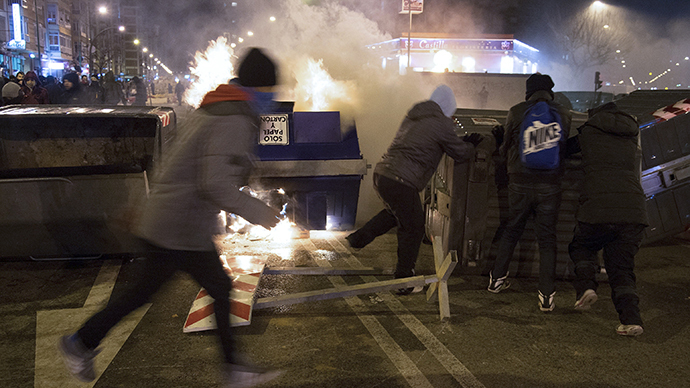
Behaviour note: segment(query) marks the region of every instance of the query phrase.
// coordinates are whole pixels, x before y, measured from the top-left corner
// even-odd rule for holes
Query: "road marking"
[[[150,303],[143,306],[127,316],[111,330],[100,346],[103,351],[96,357],[95,364],[97,375],[96,379],[90,383],[81,383],[70,375],[58,353],[57,346],[58,341],[61,336],[74,331],[89,318],[105,306],[110,297],[122,263],[118,260],[111,260],[104,262],[88,296],[82,308],[57,310],[37,311],[34,388],[50,388],[93,387],[112,361],[150,307]]]
[[[459,383],[466,388],[486,388],[435,336],[432,332],[427,329],[402,303],[389,292],[382,292],[377,294],[408,328],[424,345],[453,377]],[[344,245],[332,235],[326,240],[338,253],[343,254],[347,263],[354,268],[363,267],[361,263]],[[361,276],[365,282],[370,282],[379,281],[374,276]]]
[[[367,313],[367,309],[363,302],[356,296],[343,298],[357,315],[357,316],[408,383],[413,388],[434,388],[429,381],[375,317]],[[318,250],[311,240],[300,240],[305,249],[320,267],[332,267],[329,262],[311,253]],[[328,280],[336,287],[347,285],[341,276],[327,276]]]

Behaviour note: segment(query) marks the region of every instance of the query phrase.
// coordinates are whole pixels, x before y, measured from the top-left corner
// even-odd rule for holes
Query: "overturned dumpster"
[[[457,249],[462,270],[486,275],[492,267],[508,209],[507,176],[503,162],[496,151],[491,131],[494,125],[505,123],[507,111],[475,110],[458,110],[454,117],[458,134],[477,132],[485,135],[485,141],[480,144],[475,159],[469,163],[456,163],[445,155],[428,187],[427,202],[427,236],[443,236],[444,252]],[[636,91],[616,102],[621,109],[637,117],[640,125],[641,153],[641,182],[645,192],[650,225],[646,230],[643,245],[683,232],[690,223],[690,100],[690,93],[683,91]],[[563,193],[557,228],[558,244],[557,275],[560,279],[573,276],[567,248],[576,224],[575,213],[578,206],[579,190],[583,175],[578,154],[574,156],[566,161],[566,172],[562,185]],[[514,252],[509,271],[513,276],[538,276],[538,247],[533,222],[529,221]],[[570,136],[577,134],[576,129],[586,121],[587,114],[574,112]]]
[[[127,231],[137,203],[146,197],[148,186],[147,176],[159,160],[175,134],[175,113],[171,108],[157,107],[89,107],[48,105],[44,106],[10,106],[0,109],[0,257],[29,257],[36,259],[87,258],[110,254],[134,253],[138,250],[136,241]]]
[[[292,103],[284,103],[284,113],[276,113],[262,116],[257,153],[259,158],[250,185],[254,189],[283,189],[290,200],[287,210],[289,218],[302,227],[314,230],[349,230],[354,228],[360,184],[367,170],[366,160],[362,158],[356,128],[353,122],[342,122],[339,111],[308,112],[292,111]]]

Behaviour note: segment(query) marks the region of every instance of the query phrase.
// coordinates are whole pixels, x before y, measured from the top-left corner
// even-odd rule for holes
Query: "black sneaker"
[[[60,353],[67,368],[72,375],[79,380],[85,382],[90,382],[95,380],[96,376],[94,368],[94,358],[100,352],[97,350],[90,350],[85,347],[76,334],[61,337],[58,346]]]
[[[498,293],[510,287],[510,283],[507,279],[508,274],[500,278],[494,279],[492,274],[490,271],[490,280],[489,285],[487,288],[488,291],[494,293]]]
[[[397,295],[402,296],[409,295],[413,293],[418,293],[422,291],[423,291],[423,286],[415,286],[417,287],[402,288],[398,289],[395,293]],[[395,279],[405,278],[410,277],[414,277],[416,273],[414,269],[412,269],[410,273],[406,276],[404,276],[394,275]]]
[[[553,311],[555,307],[554,299],[555,291],[546,297],[541,291],[538,292],[539,298],[539,304],[538,304],[541,311],[548,312]]]
[[[366,246],[367,244],[360,241],[355,237],[355,233],[352,233],[346,237],[346,239],[351,247],[355,249],[360,249]]]

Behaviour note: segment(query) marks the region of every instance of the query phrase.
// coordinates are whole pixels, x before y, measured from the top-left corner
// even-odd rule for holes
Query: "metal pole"
[[[42,57],[40,41],[40,28],[39,24],[38,13],[37,0],[34,1],[35,8],[36,30],[36,40],[38,55],[38,74],[41,75],[42,73],[42,67],[41,65]]]
[[[408,0],[409,27],[408,30],[407,51],[407,71],[405,72],[408,72],[411,64],[411,37],[412,17],[411,8],[411,4]]]

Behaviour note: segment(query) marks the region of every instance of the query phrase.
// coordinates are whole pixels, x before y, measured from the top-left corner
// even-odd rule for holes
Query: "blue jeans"
[[[385,205],[385,209],[380,212],[370,220],[361,228],[349,236],[349,237],[363,246],[397,226],[397,236],[398,244],[397,253],[398,259],[395,272],[395,277],[400,278],[412,276],[425,230],[424,231],[425,221],[424,211],[418,192],[415,188],[375,173],[373,177],[374,187]]]
[[[528,185],[523,184],[509,183],[509,215],[499,245],[496,259],[491,275],[496,279],[507,275],[510,263],[514,250],[522,235],[529,216],[534,216],[536,233],[539,247],[540,264],[539,289],[544,295],[549,295],[554,292],[555,288],[554,284],[556,267],[557,245],[557,239],[556,228],[561,201],[562,192],[560,184],[546,183],[540,183]]]
[[[603,258],[612,293],[612,299],[621,323],[629,325],[633,324],[642,325],[638,304],[639,300],[636,289],[636,278],[634,272],[634,256],[638,252],[645,226],[640,224],[593,224],[578,222],[573,239],[569,246],[570,257],[574,264],[575,278],[573,283],[578,299],[588,288],[596,291],[598,284],[595,277],[599,269],[597,254],[603,248]]]

